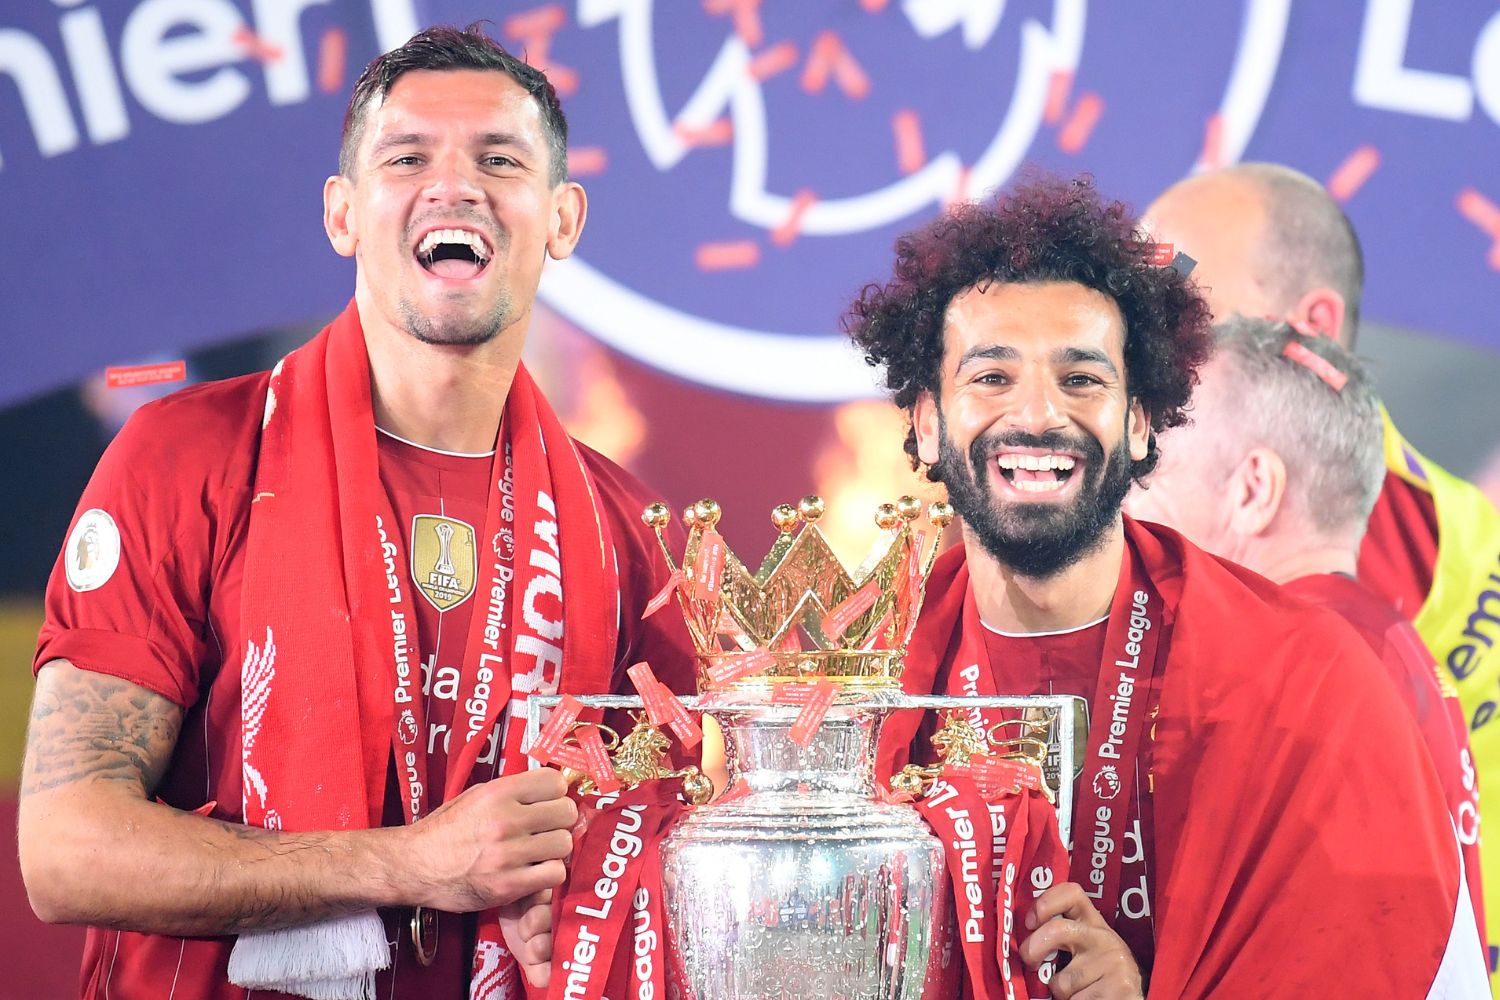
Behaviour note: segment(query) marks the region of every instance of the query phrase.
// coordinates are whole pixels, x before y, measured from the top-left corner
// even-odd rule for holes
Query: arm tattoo
[[[143,797],[151,796],[171,760],[184,713],[168,699],[132,683],[112,676],[76,668],[62,660],[46,666],[38,677],[28,733],[20,796],[86,781],[118,782],[136,786]]]

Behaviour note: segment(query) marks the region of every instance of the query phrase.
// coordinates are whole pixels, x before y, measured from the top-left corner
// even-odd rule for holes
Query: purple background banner
[[[1500,10],[1488,1],[1422,0],[1090,3],[1082,0],[593,0],[551,4],[464,0],[13,0],[0,15],[0,384],[0,406],[117,365],[331,316],[352,292],[352,267],[332,253],[321,231],[320,183],[334,167],[342,111],[357,68],[422,24],[489,19],[502,39],[548,64],[562,89],[592,210],[579,257],[545,276],[543,299],[615,349],[683,378],[751,395],[806,401],[852,398],[870,392],[869,377],[837,338],[837,316],[862,283],[886,274],[892,240],[955,198],[1007,183],[1028,163],[1065,174],[1091,170],[1103,190],[1140,206],[1201,163],[1263,158],[1288,163],[1338,187],[1367,249],[1365,318],[1500,350]],[[726,251],[736,266],[711,266]]]

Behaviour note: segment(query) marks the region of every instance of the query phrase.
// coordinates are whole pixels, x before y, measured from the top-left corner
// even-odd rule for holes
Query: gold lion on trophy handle
[[[941,759],[933,765],[908,764],[889,779],[893,790],[915,796],[928,794],[945,767],[969,765],[974,758],[994,751],[1000,758],[1024,763],[1041,770],[1050,746],[1043,736],[1050,724],[1050,718],[1005,720],[983,730],[973,724],[960,711],[944,712],[944,723],[929,740]],[[1011,726],[1020,726],[1020,735],[1007,738],[1004,731]],[[1049,801],[1054,801],[1053,792],[1043,780],[1041,789]]]
[[[623,738],[612,728],[602,724],[576,723],[573,730],[590,724],[598,729],[610,754],[612,766],[616,776],[622,783],[633,787],[645,781],[681,777],[684,795],[693,805],[704,805],[713,795],[713,785],[695,764],[674,771],[664,767],[671,740],[642,713],[630,712],[636,726]],[[591,794],[595,789],[595,782],[586,774],[571,768],[563,768],[563,776],[570,785],[576,783],[581,794]],[[572,740],[571,734],[564,741]]]

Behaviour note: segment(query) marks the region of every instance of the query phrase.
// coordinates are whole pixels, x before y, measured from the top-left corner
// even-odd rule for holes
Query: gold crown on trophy
[[[847,685],[895,686],[899,680],[905,648],[922,603],[925,584],[939,547],[917,524],[923,504],[912,496],[878,506],[874,521],[879,531],[869,556],[852,572],[840,562],[817,523],[826,510],[822,498],[808,495],[796,505],[778,504],[770,518],[780,534],[754,573],[727,547],[716,529],[722,512],[714,500],[701,500],[687,508],[681,517],[690,534],[679,568],[663,534],[671,519],[671,510],[660,501],[645,508],[642,520],[653,529],[674,575],[676,594],[700,660],[700,690],[706,692],[748,682],[831,680]],[[951,506],[938,501],[928,508],[928,520],[939,532],[954,518]]]

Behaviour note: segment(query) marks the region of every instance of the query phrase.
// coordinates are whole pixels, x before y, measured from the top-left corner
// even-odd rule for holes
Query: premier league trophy
[[[685,985],[698,1000],[776,997],[918,998],[941,954],[948,909],[943,848],[914,810],[878,795],[874,764],[881,719],[899,701],[902,652],[919,607],[931,556],[923,557],[923,532],[912,530],[921,506],[909,498],[879,510],[880,543],[870,559],[852,574],[846,571],[814,525],[824,511],[821,499],[807,498],[796,508],[784,504],[772,512],[779,536],[754,574],[721,543],[718,505],[703,500],[689,509],[681,604],[700,658],[699,708],[713,715],[724,729],[731,784],[715,805],[691,812],[663,842],[661,852],[669,934]],[[661,537],[669,512],[656,505],[645,516]],[[953,516],[945,505],[935,505],[931,521],[940,528]]]
[[[679,565],[665,539],[672,512],[659,502],[643,512],[673,570],[672,583],[647,610],[655,614],[675,595],[699,657],[699,696],[679,700],[660,687],[645,664],[630,670],[643,697],[538,698],[530,728],[546,762],[563,764],[590,800],[592,839],[575,839],[576,890],[565,886],[553,995],[589,997],[607,939],[577,918],[601,922],[614,912],[601,896],[624,898],[634,884],[634,973],[664,988],[659,992],[701,1000],[820,998],[906,1000],[956,993],[962,956],[949,877],[985,881],[984,899],[1001,902],[1004,814],[1019,823],[1028,787],[1058,798],[1049,836],[1066,840],[1072,781],[1058,779],[1074,753],[1070,697],[912,697],[901,692],[902,661],[938,547],[936,535],[954,517],[948,504],[934,503],[927,513],[934,532],[918,526],[922,505],[910,496],[876,510],[877,537],[870,556],[853,572],[841,565],[818,526],[824,501],[811,496],[771,512],[779,537],[753,573],[727,547],[717,530],[721,510],[712,500],[698,501],[682,515],[690,534]],[[891,710],[940,707],[952,710],[932,738],[935,763],[907,766],[886,784],[877,783],[876,750],[882,723]],[[721,796],[704,806],[711,788],[695,767],[668,770],[666,729],[695,732],[684,705],[714,717],[723,729],[730,782]],[[938,790],[949,797],[956,782],[985,793],[969,799],[995,845],[964,842],[963,825],[934,836],[936,794],[914,809],[913,798]],[[574,721],[582,707],[609,709],[643,704],[649,712],[623,740],[605,726]],[[959,898],[958,923],[998,925],[994,902],[987,914]],[[1019,713],[988,730],[969,719],[980,705]],[[657,953],[654,932],[665,918],[665,956]],[[562,706],[539,731],[541,706]],[[983,852],[983,872],[961,852]]]

